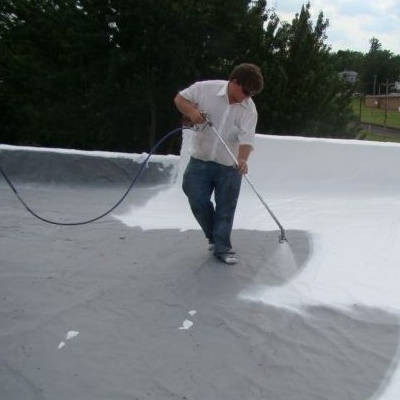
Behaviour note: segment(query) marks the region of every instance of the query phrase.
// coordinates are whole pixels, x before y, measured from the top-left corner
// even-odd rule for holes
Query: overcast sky
[[[359,51],[366,54],[370,48],[369,40],[373,37],[378,39],[382,45],[382,50],[388,50],[396,55],[400,55],[400,0],[355,0],[351,1],[341,0],[332,1],[324,0],[310,0],[312,20],[315,21],[321,10],[324,15],[324,19],[329,19],[329,26],[326,32],[328,37],[324,42],[332,47],[332,51],[345,50]],[[291,22],[296,13],[300,12],[302,5],[307,3],[307,0],[276,0],[267,3],[269,6],[274,7],[281,20]]]

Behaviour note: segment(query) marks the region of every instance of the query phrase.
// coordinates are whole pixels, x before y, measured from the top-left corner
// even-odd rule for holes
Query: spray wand
[[[278,226],[280,230],[279,242],[282,243],[286,241],[287,242],[286,236],[285,235],[285,231],[283,227],[266,202],[259,193],[251,182],[246,174],[243,175],[249,185],[261,202]],[[205,121],[208,125],[213,131],[216,135],[227,151],[236,165],[238,165],[238,161],[236,157],[232,152],[223,139],[221,135],[210,120],[206,113],[202,113],[203,118],[204,116]]]

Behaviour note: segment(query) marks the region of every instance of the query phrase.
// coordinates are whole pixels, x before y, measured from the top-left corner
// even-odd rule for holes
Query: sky
[[[359,51],[365,53],[369,51],[370,45],[369,41],[373,37],[377,38],[382,45],[382,50],[388,50],[396,55],[400,55],[400,0],[356,0],[351,1],[339,0],[334,2],[325,0],[315,0],[310,2],[312,19],[314,22],[322,10],[324,18],[329,20],[329,26],[326,31],[327,37],[325,43],[331,46],[332,51],[345,50]],[[296,0],[276,0],[278,1],[268,3],[270,7],[273,7],[281,20],[290,22],[296,13],[300,12],[302,5],[307,3],[306,1]]]

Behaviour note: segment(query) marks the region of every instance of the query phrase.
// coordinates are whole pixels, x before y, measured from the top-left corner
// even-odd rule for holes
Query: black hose
[[[141,165],[138,171],[132,181],[130,185],[125,192],[121,198],[109,209],[100,215],[96,217],[84,221],[68,222],[60,222],[47,219],[39,215],[31,209],[28,205],[20,195],[15,187],[3,169],[0,163],[0,172],[9,186],[26,210],[35,217],[40,220],[47,223],[55,225],[70,226],[74,226],[88,224],[96,221],[104,217],[109,214],[113,211],[121,204],[128,194],[136,182],[146,165],[149,159],[163,142],[170,137],[175,134],[181,132],[182,126],[171,131],[162,137],[153,147],[150,151],[146,158]]]

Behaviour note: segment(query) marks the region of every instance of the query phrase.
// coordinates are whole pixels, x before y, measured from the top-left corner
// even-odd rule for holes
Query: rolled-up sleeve
[[[238,137],[239,144],[244,144],[251,145],[254,149],[255,135],[255,131],[257,123],[258,115],[256,109],[251,111],[243,114],[240,125],[240,131]]]

